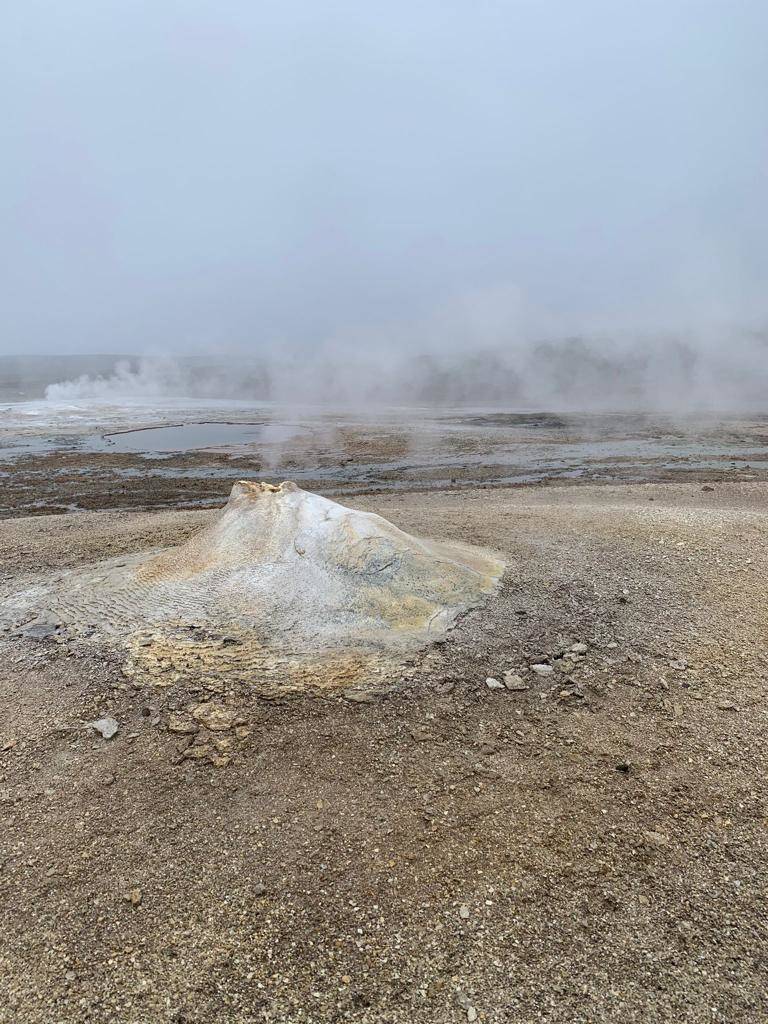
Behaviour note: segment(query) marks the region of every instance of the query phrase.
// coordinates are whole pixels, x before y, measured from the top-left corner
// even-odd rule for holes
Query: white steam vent
[[[250,681],[255,688],[270,693],[309,687],[333,688],[356,684],[388,655],[406,653],[444,635],[458,615],[495,591],[505,565],[489,552],[456,543],[438,543],[412,537],[376,514],[353,510],[286,482],[280,486],[242,480],[234,485],[227,505],[213,523],[179,547],[104,562],[90,568],[72,571],[4,603],[6,616],[12,610],[16,625],[29,632],[116,646],[129,652],[128,671],[162,684],[177,681],[181,675],[228,676]]]

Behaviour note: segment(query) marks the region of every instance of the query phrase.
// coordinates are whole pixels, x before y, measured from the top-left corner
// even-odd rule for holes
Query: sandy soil
[[[5,636],[0,643],[0,794],[2,798],[0,1022],[83,1022],[405,1022],[755,1022],[766,1018],[766,686],[768,682],[766,483],[742,483],[505,489],[382,495],[354,500],[409,531],[503,550],[509,564],[500,596],[462,620],[449,639],[406,665],[396,692],[365,702],[337,698],[264,701],[241,687],[211,696],[194,684],[138,689],[108,660],[52,643]],[[0,523],[0,576],[5,581],[183,538],[206,520],[207,512],[107,512],[11,520]],[[224,768],[184,757],[189,736],[168,731],[173,716],[206,697],[236,711],[249,730]],[[121,723],[116,737],[105,741],[83,724],[108,713]],[[485,677],[518,672],[526,689],[490,689]]]

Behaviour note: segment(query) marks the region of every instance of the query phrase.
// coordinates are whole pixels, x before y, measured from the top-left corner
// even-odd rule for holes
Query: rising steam
[[[374,404],[485,405],[525,409],[580,410],[736,411],[762,409],[768,386],[768,334],[730,332],[710,339],[662,338],[569,338],[564,340],[473,346],[464,352],[459,345],[443,352],[436,345],[409,354],[403,345],[357,348],[351,343],[279,355],[233,356],[221,361],[202,358],[146,357],[118,362],[109,376],[87,375],[48,386],[45,397],[50,401],[185,398],[215,398],[358,407]]]

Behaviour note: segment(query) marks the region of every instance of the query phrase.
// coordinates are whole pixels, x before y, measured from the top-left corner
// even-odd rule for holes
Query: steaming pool
[[[208,504],[220,500],[221,482],[244,477],[267,480],[294,479],[306,487],[339,495],[374,490],[420,489],[526,484],[549,481],[627,482],[697,478],[728,480],[763,479],[768,473],[768,417],[676,418],[641,414],[575,414],[489,409],[386,409],[367,412],[183,402],[161,408],[146,405],[98,406],[82,402],[70,407],[41,402],[0,408],[0,476],[5,499],[0,504],[0,515],[31,511],[93,507]]]

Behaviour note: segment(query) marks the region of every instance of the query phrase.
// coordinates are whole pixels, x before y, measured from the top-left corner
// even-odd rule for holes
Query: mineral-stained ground
[[[95,649],[58,643],[55,637],[0,634],[0,1020],[4,1024],[334,1022],[469,1022],[586,1024],[594,1022],[757,1022],[768,1017],[766,946],[768,659],[768,483],[714,478],[695,482],[444,490],[358,496],[347,503],[379,513],[406,532],[498,550],[508,564],[499,594],[463,617],[444,641],[409,659],[389,693],[265,698],[241,674],[211,682],[183,674],[155,686]],[[8,519],[0,525],[0,585],[180,541],[209,521],[210,511],[100,512]],[[86,723],[111,719],[118,725],[110,740]]]

